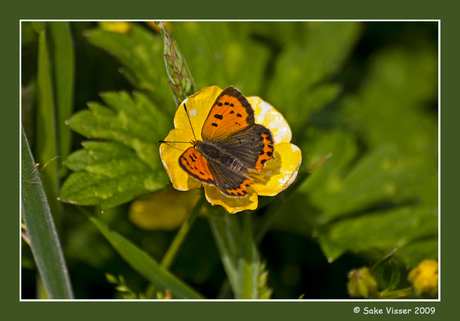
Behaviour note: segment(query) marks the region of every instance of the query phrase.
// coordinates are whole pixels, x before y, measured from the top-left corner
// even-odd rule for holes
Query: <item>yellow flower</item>
[[[274,158],[266,162],[261,172],[251,172],[248,176],[254,183],[248,187],[248,194],[244,197],[232,197],[224,195],[213,185],[204,184],[206,198],[213,205],[222,205],[230,214],[245,210],[255,210],[258,205],[258,196],[275,196],[292,184],[296,177],[302,160],[300,148],[290,143],[291,137],[291,130],[283,116],[269,104],[258,97],[248,97],[247,99],[254,109],[255,123],[263,125],[271,131],[275,143],[274,152]],[[163,164],[173,185],[177,190],[186,191],[201,187],[202,183],[192,177],[179,166],[179,158],[186,149],[190,147],[192,143],[173,143],[177,142],[190,142],[195,140],[201,140],[201,130],[213,104],[223,90],[217,86],[210,86],[203,89],[188,98],[178,107],[174,120],[175,129],[171,130],[165,139],[168,143],[160,144],[160,153]],[[190,116],[188,118],[184,107],[185,102]]]
[[[100,27],[105,30],[119,33],[124,34],[128,33],[128,32],[131,28],[131,24],[130,22],[120,21],[100,21],[99,24]]]
[[[414,289],[417,294],[421,296],[436,297],[438,292],[438,262],[434,260],[424,260],[411,270],[408,276],[409,281],[413,284]]]

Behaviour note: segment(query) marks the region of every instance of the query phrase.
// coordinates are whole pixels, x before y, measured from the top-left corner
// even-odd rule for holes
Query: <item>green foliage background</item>
[[[438,188],[437,23],[425,22],[174,22],[169,26],[199,89],[210,85],[235,86],[246,96],[258,95],[283,113],[293,131],[293,143],[301,148],[303,156],[302,173],[327,155],[333,154],[290,194],[287,201],[282,201],[284,194],[261,203],[268,204],[250,215],[254,232],[271,218],[266,234],[262,232],[257,248],[242,246],[243,257],[254,257],[254,275],[267,276],[262,271],[268,271],[268,288],[273,290],[271,298],[347,298],[346,286],[348,270],[373,264],[397,247],[394,259],[404,274],[423,259],[438,257]],[[140,194],[162,190],[169,183],[158,154],[158,143],[171,129],[175,106],[167,80],[161,34],[143,23],[131,23],[129,33],[123,34],[104,30],[95,22],[56,23],[23,22],[22,27],[22,122],[36,161],[48,165],[40,172],[63,249],[76,298],[112,298],[121,296],[112,283],[123,282],[135,293],[144,293],[157,276],[149,276],[114,246],[119,243],[129,253],[139,249],[155,260],[161,261],[175,235],[175,231],[144,231],[130,222],[127,215],[129,203]],[[160,289],[177,286],[179,296],[225,297],[229,294],[227,277],[234,290],[238,281],[231,275],[245,270],[224,258],[225,248],[229,243],[213,233],[220,223],[198,218],[170,270],[175,276],[160,273],[166,285],[156,285]],[[22,294],[24,298],[37,297],[40,289],[36,284],[36,268],[29,247],[23,243]],[[85,210],[94,216],[89,220],[76,206],[56,201],[56,197],[90,207]],[[108,283],[104,273],[124,276]],[[252,242],[252,235],[244,228],[243,239]],[[269,292],[261,290],[259,294],[269,296]],[[111,235],[106,226],[118,233]],[[131,242],[138,248],[131,251]]]

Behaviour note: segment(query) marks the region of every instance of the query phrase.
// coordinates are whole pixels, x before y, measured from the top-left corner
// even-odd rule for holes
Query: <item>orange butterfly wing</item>
[[[205,140],[220,140],[244,129],[250,126],[254,125],[254,113],[252,107],[244,96],[236,89],[231,86],[229,86],[218,96],[207,117],[202,130],[202,138]]]
[[[224,193],[225,194],[229,196],[237,196],[235,197],[245,196],[248,194],[247,187],[249,187],[253,182],[253,181],[247,178],[242,182],[240,183],[239,187],[231,189],[226,189]]]
[[[198,151],[203,149],[205,155],[207,148],[200,144],[189,148],[179,157],[179,164],[190,176],[204,183],[216,186],[222,193],[228,196],[240,197],[248,194],[247,188],[254,182],[246,175],[251,170],[261,171],[266,161],[274,158],[274,142],[271,132],[265,127],[254,123],[254,111],[245,97],[236,89],[231,86],[224,90],[217,98],[210,111],[202,129],[202,136],[203,140],[212,142],[243,163],[244,167],[239,170],[232,169],[222,163],[223,159],[206,158]]]
[[[196,179],[204,183],[215,185],[215,181],[213,176],[210,171],[208,163],[198,150],[193,147],[189,147],[179,158],[179,163],[182,168],[191,176]]]

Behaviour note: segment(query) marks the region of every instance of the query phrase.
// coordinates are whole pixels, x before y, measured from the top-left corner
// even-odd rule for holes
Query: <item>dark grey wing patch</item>
[[[229,152],[229,153],[239,159],[249,169],[255,169],[258,161],[262,158],[273,158],[274,152],[273,140],[271,132],[266,127],[256,124],[218,142]],[[270,148],[266,148],[267,140],[270,141]]]

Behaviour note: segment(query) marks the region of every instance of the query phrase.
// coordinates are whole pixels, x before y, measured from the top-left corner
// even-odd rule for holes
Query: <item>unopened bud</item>
[[[348,285],[347,285],[350,296],[360,298],[373,298],[377,297],[378,293],[377,287],[377,283],[375,279],[368,268],[364,267],[365,268],[351,270],[348,275]]]

